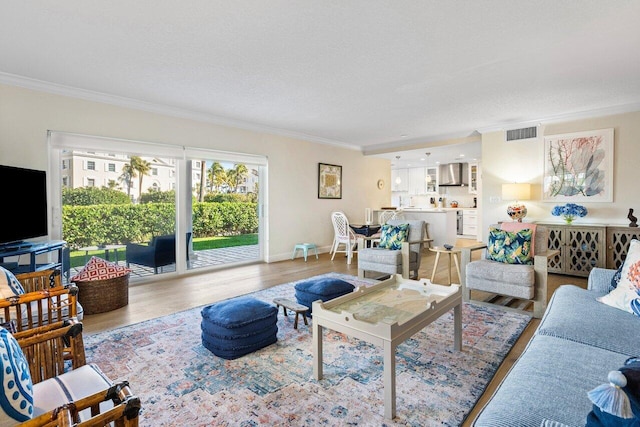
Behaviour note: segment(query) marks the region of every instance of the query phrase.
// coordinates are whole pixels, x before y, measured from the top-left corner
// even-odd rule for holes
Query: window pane
[[[192,234],[188,266],[189,269],[257,260],[260,258],[258,237],[259,233],[258,209],[259,189],[258,181],[260,165],[227,162],[214,159],[202,159],[191,163],[192,167],[189,175],[191,179],[192,199],[191,225]]]

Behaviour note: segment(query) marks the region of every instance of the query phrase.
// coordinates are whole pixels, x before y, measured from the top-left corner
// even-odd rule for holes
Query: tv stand
[[[65,241],[49,241],[45,242],[16,242],[0,246],[0,264],[5,264],[4,257],[11,257],[29,254],[29,264],[22,264],[6,263],[6,265],[13,268],[7,268],[15,274],[51,269],[62,269],[63,249],[66,243]],[[58,261],[38,264],[36,258],[39,255],[54,251],[58,251]]]
[[[11,241],[13,242],[9,242],[1,244],[0,245],[0,253],[17,251],[26,248],[30,247],[34,244],[32,242],[22,241]]]

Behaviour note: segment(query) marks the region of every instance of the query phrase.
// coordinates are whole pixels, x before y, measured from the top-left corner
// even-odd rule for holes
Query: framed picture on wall
[[[319,163],[318,174],[318,198],[323,199],[342,199],[342,166],[329,164]]]
[[[544,154],[543,201],[556,202],[613,202],[613,178],[614,130],[611,128],[584,132],[546,136],[545,141]]]

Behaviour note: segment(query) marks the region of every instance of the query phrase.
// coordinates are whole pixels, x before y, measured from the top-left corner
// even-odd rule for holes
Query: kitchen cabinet
[[[426,194],[426,186],[425,173],[426,169],[424,167],[420,168],[408,168],[408,190],[409,194],[414,195],[421,195]]]
[[[477,236],[477,209],[463,209],[463,235],[468,236]]]
[[[548,261],[548,271],[554,273],[582,276],[588,276],[592,268],[597,267],[604,268],[606,252],[605,239],[607,226],[603,225],[573,225],[553,223],[538,223],[549,230],[548,247],[552,250],[559,250],[560,253]]]
[[[473,194],[477,194],[478,190],[478,171],[479,167],[478,163],[469,163],[468,171],[469,177],[469,193]]]
[[[411,195],[423,195],[431,193],[437,193],[438,189],[438,167],[432,167],[427,168],[423,167],[418,167],[416,168],[408,168],[392,169],[391,171],[392,191],[407,192]],[[427,175],[431,178],[428,183],[426,179]],[[396,183],[398,177],[400,179],[400,183]]]
[[[391,169],[391,179],[392,191],[397,191],[404,192],[408,191],[408,171],[405,167],[404,169]]]
[[[430,176],[430,181],[426,182],[426,189],[427,193],[438,193],[438,167],[427,167],[426,169],[425,178]]]

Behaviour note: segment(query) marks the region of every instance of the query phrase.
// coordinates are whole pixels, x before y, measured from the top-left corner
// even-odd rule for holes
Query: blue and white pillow
[[[400,224],[396,225],[384,224],[381,229],[381,239],[379,245],[380,248],[388,249],[393,250],[400,250],[402,247],[402,242],[408,241],[409,231],[409,224]]]
[[[5,299],[13,296],[25,294],[25,290],[12,272],[0,266],[0,298]]]
[[[0,359],[1,363],[0,380],[3,386],[3,392],[0,396],[0,425],[14,425],[18,422],[23,422],[29,420],[33,417],[33,386],[27,361],[17,341],[9,331],[0,327]]]
[[[512,232],[491,227],[488,239],[487,252],[487,258],[494,261],[510,264],[524,264],[529,265],[533,264],[533,260],[531,256],[531,246],[533,235],[532,230],[527,228]]]

